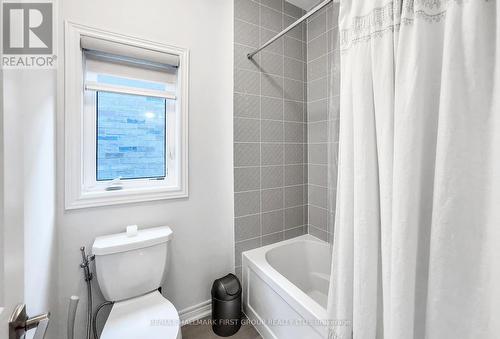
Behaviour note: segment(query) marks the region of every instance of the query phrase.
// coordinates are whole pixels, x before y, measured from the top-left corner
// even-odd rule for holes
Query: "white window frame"
[[[65,209],[73,209],[158,200],[184,198],[188,197],[188,101],[189,53],[188,49],[153,42],[97,29],[65,21],[65,73],[64,78],[65,100],[65,153]],[[167,124],[174,124],[176,128],[175,135],[166,135],[169,139],[167,143],[166,157],[176,156],[175,168],[169,167],[166,171],[175,171],[176,177],[175,184],[167,180],[136,179],[122,181],[123,189],[109,191],[104,188],[109,186],[109,182],[95,185],[94,189],[88,185],[93,180],[88,176],[91,172],[95,173],[95,148],[96,144],[95,129],[84,128],[89,119],[95,119],[95,100],[93,106],[84,104],[96,96],[96,92],[84,91],[84,56],[80,46],[81,36],[86,36],[146,49],[177,55],[179,59],[178,77],[176,97],[176,114],[167,115]],[[94,149],[94,155],[92,161],[87,148]],[[167,160],[167,164],[174,163]]]

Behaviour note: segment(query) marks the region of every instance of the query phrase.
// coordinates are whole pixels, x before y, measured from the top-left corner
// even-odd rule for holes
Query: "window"
[[[97,117],[96,154],[96,182],[120,179],[126,180],[141,179],[150,179],[163,180],[167,175],[167,161],[166,150],[168,146],[166,141],[167,129],[166,119],[167,115],[167,100],[161,98],[97,91],[95,95],[95,108]]]
[[[66,75],[66,128],[65,132],[66,146],[66,208],[75,208],[183,197],[187,197],[187,50],[148,43],[135,39],[102,32],[72,24],[67,24],[66,59],[66,71],[70,65],[78,67]]]

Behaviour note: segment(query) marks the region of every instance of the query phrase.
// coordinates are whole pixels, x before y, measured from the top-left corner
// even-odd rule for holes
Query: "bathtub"
[[[264,339],[272,338],[285,339],[302,339],[327,338],[328,330],[325,320],[327,316],[326,309],[330,275],[331,257],[331,250],[329,244],[310,235],[302,236],[252,250],[243,252],[242,259],[243,307],[245,313]]]

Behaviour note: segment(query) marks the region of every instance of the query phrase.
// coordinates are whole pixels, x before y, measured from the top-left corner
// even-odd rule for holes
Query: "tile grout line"
[[[261,238],[259,235],[258,237],[254,237],[245,239],[243,240],[235,241],[235,244],[240,244],[243,242],[254,240],[258,239],[256,238]],[[284,230],[287,231],[288,231],[292,230],[297,229],[304,226],[305,225],[299,225],[301,226],[297,226]],[[277,231],[279,232],[274,232],[266,234],[265,235],[265,236],[274,235],[279,233],[283,233],[284,231]],[[315,228],[317,228],[316,226]],[[239,267],[238,265],[237,267]]]

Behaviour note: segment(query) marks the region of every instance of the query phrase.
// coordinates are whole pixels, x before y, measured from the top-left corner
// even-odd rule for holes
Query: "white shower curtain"
[[[331,338],[440,339],[500,339],[500,6],[493,0],[341,0],[339,21],[341,52],[341,89],[339,170],[331,284],[328,308],[332,327]]]

